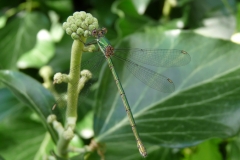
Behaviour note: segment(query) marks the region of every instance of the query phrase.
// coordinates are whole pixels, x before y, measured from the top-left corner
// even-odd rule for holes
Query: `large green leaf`
[[[34,159],[39,160],[43,158],[44,154],[49,154],[49,151],[53,148],[49,148],[49,144],[51,147],[53,146],[49,135],[45,136],[45,140],[44,137],[45,133],[46,135],[46,131],[41,124],[42,123],[37,122],[29,117],[29,112],[27,112],[28,114],[28,118],[26,115],[26,111],[25,113],[21,112],[23,113],[15,118],[12,116],[6,119],[4,122],[0,124],[0,142],[1,140],[0,147],[0,154],[5,158],[11,160],[9,159],[20,160],[32,160]]]
[[[12,115],[16,116],[17,115],[22,113],[19,113],[23,110],[23,106],[25,106],[16,99],[16,98],[8,89],[4,88],[2,89],[0,89],[0,101],[1,105],[0,110],[0,121],[1,121],[8,117]]]
[[[28,52],[22,55],[17,63],[19,68],[39,68],[45,65],[54,55],[54,44],[52,39],[50,36],[49,32],[45,30],[41,30],[38,34],[36,44],[34,48]]]
[[[55,142],[56,142],[57,138],[57,134],[56,133],[53,129],[51,125],[48,124],[46,120],[49,115],[52,114],[52,109],[51,109],[55,102],[53,101],[55,101],[51,93],[35,80],[19,72],[16,72],[7,70],[4,70],[0,71],[0,81],[7,86],[20,101],[24,103],[28,106],[34,111],[35,111],[41,120],[45,128],[48,130],[52,137]],[[58,111],[58,108],[55,108],[56,112]]]
[[[154,144],[162,146],[177,148],[195,145],[207,139],[215,137],[225,138],[235,135],[239,130],[240,98],[239,100],[240,89],[239,85],[240,73],[239,55],[240,46],[227,41],[209,38],[198,35],[193,32],[180,32],[179,30],[165,31],[160,28],[146,28],[145,33],[138,33],[128,37],[119,45],[132,48],[155,49],[160,48],[165,49],[172,48],[186,50],[192,57],[191,63],[183,67],[166,69],[162,68],[151,68],[173,80],[176,90],[170,94],[160,93],[148,87],[138,80],[119,62],[115,63],[116,68],[119,68],[118,73],[121,80],[130,104],[141,138],[147,149],[151,148]],[[118,156],[123,158],[135,153],[139,157],[134,137],[119,94],[116,85],[108,68],[106,68],[102,74],[102,79],[97,97],[94,128],[96,135],[96,141],[105,143],[107,151],[114,144],[116,145],[123,141],[119,147],[114,148],[118,151]],[[121,149],[127,147],[133,146],[136,148],[131,153],[127,152],[121,152]],[[106,156],[112,156],[111,152],[106,152]]]
[[[5,28],[0,29],[0,38],[1,36],[0,45],[1,51],[0,53],[1,65],[0,65],[2,69],[5,69],[16,68],[16,63],[19,57],[24,53],[33,48],[36,42],[36,36],[39,30],[44,28],[48,28],[49,26],[49,22],[45,15],[38,12],[33,12],[29,13],[25,12],[21,12],[4,27]]]

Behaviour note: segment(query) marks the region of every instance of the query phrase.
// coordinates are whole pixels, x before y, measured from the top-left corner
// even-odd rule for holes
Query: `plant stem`
[[[59,156],[66,158],[68,158],[68,145],[73,137],[74,137],[74,131],[73,133],[76,124],[77,116],[77,110],[78,94],[79,96],[78,89],[77,84],[78,84],[80,77],[80,70],[82,54],[84,46],[84,44],[86,40],[86,38],[81,38],[81,41],[77,40],[74,40],[72,47],[71,54],[70,71],[68,76],[69,78],[68,88],[67,93],[67,98],[66,119],[66,123],[64,131],[60,134],[59,140],[57,144],[57,152]]]
[[[70,82],[68,85],[68,89],[67,94],[68,100],[67,105],[66,118],[73,117],[77,118],[77,111],[78,93],[79,95],[78,90],[76,86],[76,84],[78,84],[80,76],[80,70],[82,54],[84,46],[83,41],[85,44],[86,39],[84,38],[82,38],[82,42],[78,40],[74,40],[72,47],[71,55],[70,70],[69,76]]]

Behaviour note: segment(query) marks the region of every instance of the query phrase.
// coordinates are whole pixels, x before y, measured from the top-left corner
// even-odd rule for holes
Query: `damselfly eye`
[[[95,28],[92,32],[92,36],[96,36],[97,34],[97,32]]]

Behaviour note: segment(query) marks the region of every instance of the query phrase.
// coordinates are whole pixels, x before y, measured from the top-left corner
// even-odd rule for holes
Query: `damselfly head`
[[[107,29],[105,28],[101,28],[103,29],[100,29],[96,32],[98,32],[97,35],[98,33],[98,37],[102,37],[107,33]]]
[[[107,33],[107,29],[105,28],[101,28],[103,29],[96,29],[92,30],[92,36],[96,38],[102,37]]]

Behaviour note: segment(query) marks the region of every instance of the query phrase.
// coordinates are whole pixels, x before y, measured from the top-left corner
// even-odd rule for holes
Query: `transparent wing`
[[[100,52],[95,52],[96,54],[92,57],[86,61],[82,62],[81,69],[81,70],[86,69],[91,70],[89,71],[94,72],[98,70],[99,70],[99,68],[103,63],[105,59],[104,55]]]
[[[175,67],[182,66],[187,64],[191,61],[191,57],[190,56],[186,51],[174,49],[157,49],[153,50],[145,49],[140,49],[137,48],[133,49],[114,49],[114,55],[116,55],[119,57],[125,57],[126,54],[128,54],[128,59],[131,59],[129,60],[134,61],[141,62],[141,63],[153,66],[164,67]]]
[[[170,93],[174,91],[175,89],[174,82],[173,84],[172,80],[160,74],[142,66],[137,64],[132,61],[128,59],[120,58],[122,57],[114,56],[117,58],[121,60],[126,62],[126,66],[131,73],[138,79],[148,86],[158,91],[166,93]]]
[[[170,93],[174,91],[175,89],[175,87],[172,81],[168,78],[151,70],[137,64],[130,61],[128,61],[127,66],[127,67],[133,75],[145,84],[150,87],[161,92]]]

